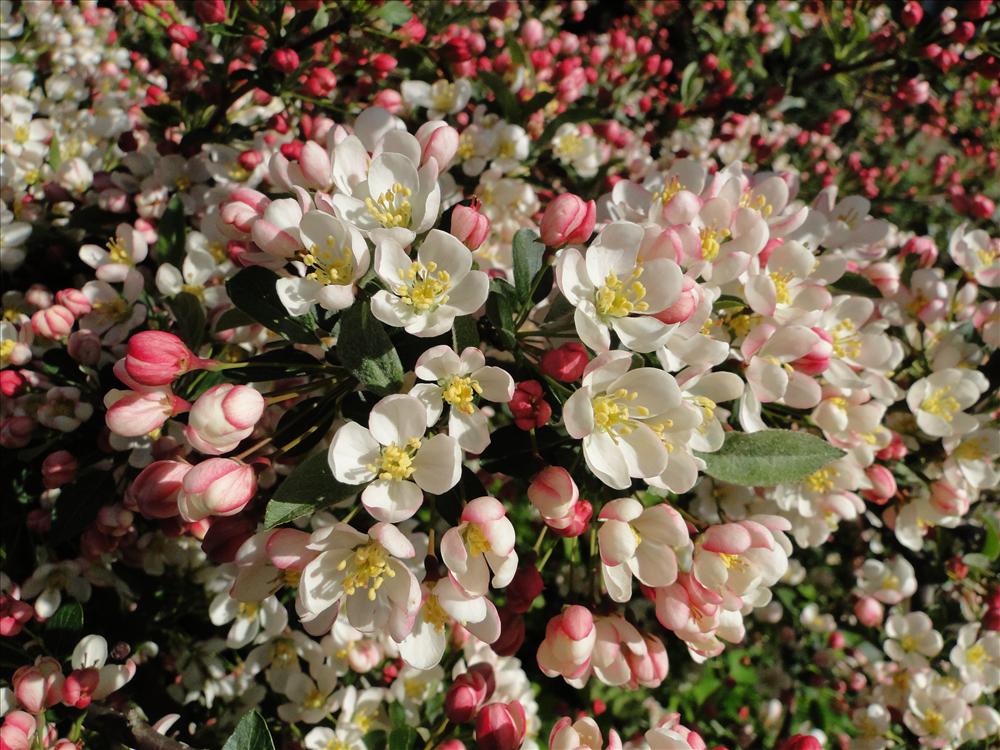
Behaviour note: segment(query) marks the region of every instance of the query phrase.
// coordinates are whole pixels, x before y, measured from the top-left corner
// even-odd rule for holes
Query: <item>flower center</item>
[[[297,569],[289,568],[282,571],[282,578],[285,585],[293,588],[298,586],[301,579],[302,571]]]
[[[832,340],[831,344],[834,354],[838,357],[856,358],[860,353],[861,347],[861,343],[857,335],[854,323],[850,320],[842,320],[831,330]]]
[[[322,750],[349,750],[349,745],[339,738],[335,737],[327,741],[323,746]],[[367,730],[361,730],[364,734]]]
[[[409,198],[412,194],[412,190],[396,182],[393,186],[374,199],[366,198],[365,202],[369,214],[385,228],[410,227],[412,214],[412,207]]]
[[[449,111],[455,102],[455,84],[448,82],[441,81],[432,86],[431,101],[434,109],[444,111]]]
[[[204,299],[204,285],[183,284],[181,288],[183,292],[191,294],[200,300]]]
[[[259,609],[259,603],[255,602],[240,602],[238,609],[238,618],[248,620],[256,619]]]
[[[747,564],[738,554],[719,553],[719,556],[726,568],[731,570],[742,571],[747,569]]]
[[[829,467],[825,467],[820,469],[807,477],[804,481],[807,486],[812,492],[821,493],[828,491],[834,488],[834,480],[838,475],[837,470]]]
[[[629,407],[628,403],[637,399],[639,394],[621,388],[613,394],[599,395],[592,400],[596,428],[609,434],[616,443],[619,437],[626,436],[632,432],[638,424],[632,416],[632,410],[638,417],[645,417],[649,415],[648,409],[642,406],[634,407]]]
[[[577,133],[569,133],[559,138],[554,145],[554,152],[557,157],[561,159],[569,159],[579,154],[583,145],[583,140]]]
[[[345,594],[352,597],[359,589],[366,589],[368,599],[374,602],[378,591],[385,579],[394,577],[396,573],[389,565],[389,556],[384,547],[378,542],[373,540],[367,544],[356,548],[350,557],[342,561],[338,566],[338,570],[350,569],[349,573],[345,578],[343,583]]]
[[[492,551],[492,547],[489,541],[483,533],[479,526],[473,523],[469,523],[463,532],[464,540],[470,556],[475,556],[484,553]]]
[[[441,606],[436,596],[431,594],[424,603],[423,614],[424,619],[427,623],[432,625],[440,632],[444,631],[450,619],[447,614]]]
[[[366,468],[377,473],[380,480],[408,480],[415,470],[413,463],[414,457],[421,444],[420,438],[412,438],[403,447],[394,443],[382,448],[379,465],[369,464]]]
[[[956,459],[966,461],[974,461],[983,459],[986,455],[983,445],[983,440],[976,438],[970,438],[961,443],[952,454]]]
[[[4,339],[0,344],[0,362],[4,367],[9,363],[14,351],[16,347],[16,342],[12,339]]]
[[[107,246],[109,252],[109,256],[111,263],[132,265],[132,257],[119,238],[115,237],[108,241]]]
[[[305,695],[302,704],[304,708],[316,710],[323,706],[326,697],[318,688],[314,687]]]
[[[772,271],[769,275],[775,287],[776,301],[779,304],[790,304],[791,298],[788,287],[789,282],[793,279],[793,273],[781,273]]]
[[[721,249],[721,243],[727,239],[731,234],[728,229],[716,229],[709,227],[705,227],[700,232],[702,255],[703,259],[710,262],[715,260],[718,256]]]
[[[960,404],[953,396],[949,395],[952,390],[952,386],[943,386],[932,391],[924,400],[920,405],[920,409],[931,414],[939,417],[945,421],[950,423],[953,419],[956,412],[960,411]]]
[[[944,727],[944,718],[941,713],[933,709],[929,709],[925,714],[922,724],[929,735],[936,735],[940,734]]]
[[[94,303],[93,307],[99,314],[107,319],[116,320],[123,320],[129,316],[130,309],[124,298],[116,297],[112,300]]]
[[[748,192],[741,197],[739,205],[744,208],[749,208],[758,212],[766,219],[773,213],[773,206],[769,204],[763,195],[759,195],[755,198],[751,198],[751,193]]]
[[[404,284],[397,287],[396,292],[403,303],[412,307],[418,312],[426,312],[434,309],[448,301],[447,293],[451,287],[449,273],[443,270],[437,271],[437,263],[431,262],[425,265],[419,261],[414,261],[408,270],[399,269],[400,276],[405,280]]]
[[[674,176],[669,185],[664,186],[663,190],[655,191],[652,195],[652,201],[660,203],[664,205],[674,198],[680,191],[684,189],[677,176]]]
[[[987,654],[985,648],[981,642],[977,642],[976,644],[966,651],[966,661],[973,666],[978,666],[987,661]]]
[[[28,126],[23,124],[18,126],[14,130],[14,134],[13,139],[16,144],[24,144],[29,140],[30,134],[30,130]]]
[[[278,640],[273,647],[273,654],[272,661],[280,665],[289,666],[293,664],[296,660],[297,656],[293,641],[288,640]]]
[[[982,265],[982,266],[987,267],[991,266],[998,258],[998,251],[993,249],[982,248],[976,250],[976,256]]]
[[[618,318],[625,317],[634,312],[646,312],[649,308],[648,304],[642,300],[646,295],[646,290],[643,284],[638,281],[643,272],[642,264],[638,263],[628,279],[622,280],[613,272],[608,274],[603,285],[597,291],[595,295],[595,305],[599,316]]]
[[[900,645],[903,650],[907,652],[911,652],[917,649],[917,642],[915,638],[911,635],[904,635],[900,640]]]
[[[470,416],[474,411],[473,401],[475,396],[483,394],[479,382],[467,376],[455,376],[443,387],[442,398],[459,411]]]
[[[694,396],[692,399],[695,405],[699,407],[702,413],[702,422],[698,430],[703,433],[707,431],[708,427],[715,418],[715,410],[717,406],[716,402],[704,396]]]
[[[301,260],[311,269],[306,277],[315,280],[324,285],[347,285],[353,282],[354,268],[354,260],[349,248],[338,248],[334,237],[328,236],[325,241],[326,247],[322,248],[316,244],[312,244],[308,251],[300,254]]]

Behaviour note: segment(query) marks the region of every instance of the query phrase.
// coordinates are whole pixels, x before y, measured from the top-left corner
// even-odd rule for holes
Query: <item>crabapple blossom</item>
[[[514,394],[514,382],[510,374],[498,367],[485,366],[485,357],[479,349],[468,347],[460,355],[445,344],[427,350],[418,358],[414,370],[417,378],[428,383],[418,383],[408,393],[418,398],[426,407],[428,425],[434,425],[440,417],[446,402],[449,406],[448,434],[455,439],[463,450],[480,454],[489,444],[489,431],[488,418],[476,404],[478,397],[497,403],[508,403]]]
[[[947,367],[915,382],[907,392],[906,402],[916,417],[920,429],[933,437],[944,437],[961,436],[977,428],[979,422],[972,415],[966,414],[965,410],[972,406],[989,387],[986,377],[978,371]]]
[[[232,459],[222,458],[210,458],[196,465],[184,474],[180,491],[177,495],[178,511],[185,521],[194,522],[210,516],[230,516],[240,512],[256,494],[257,483],[253,467]]]
[[[249,386],[228,384],[221,384],[211,388],[198,397],[191,409],[185,435],[194,448],[200,452],[211,455],[218,455],[231,451],[253,432],[254,427],[261,418],[265,404],[263,396],[255,389]]]
[[[597,639],[597,631],[592,613],[584,607],[577,605],[570,605],[548,622],[544,639],[538,649],[537,656],[538,666],[547,677],[561,676],[570,684],[576,686],[584,684],[591,668],[591,662]]]
[[[487,593],[491,582],[494,588],[503,588],[511,581],[517,569],[518,557],[515,548],[515,531],[507,517],[504,505],[494,498],[486,496],[471,500],[462,511],[459,525],[445,532],[441,540],[441,558],[458,584],[471,595],[482,595]]]
[[[384,398],[372,408],[367,429],[353,422],[346,423],[335,433],[328,452],[329,464],[336,479],[350,485],[367,485],[360,496],[367,511],[378,520],[392,523],[408,519],[421,507],[424,491],[440,495],[458,483],[461,470],[461,450],[455,437],[443,434],[426,437],[428,419],[424,403],[414,396],[397,394]]]

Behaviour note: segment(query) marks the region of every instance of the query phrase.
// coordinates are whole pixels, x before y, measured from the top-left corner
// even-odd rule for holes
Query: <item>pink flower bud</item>
[[[30,750],[34,745],[36,737],[37,723],[35,718],[27,712],[21,711],[12,711],[3,717],[3,723],[0,727],[0,740],[2,740],[4,750]]]
[[[547,523],[552,531],[558,536],[565,538],[574,538],[580,536],[588,530],[593,513],[593,508],[589,501],[582,499],[574,506],[571,514],[561,519],[549,519]]]
[[[568,342],[554,349],[549,350],[544,353],[539,364],[541,373],[562,382],[574,382],[580,379],[589,361],[589,356],[586,349],[582,344],[575,342]]]
[[[60,702],[63,679],[60,662],[50,657],[42,657],[33,665],[23,666],[16,670],[12,677],[11,682],[18,704],[32,714],[38,714]]]
[[[265,404],[263,396],[252,387],[241,385],[221,384],[208,390],[199,397],[192,408],[185,433],[192,446],[204,454],[217,455],[230,451],[252,433],[254,427],[263,414]]]
[[[372,105],[382,108],[393,114],[398,114],[403,108],[403,100],[401,94],[397,91],[390,89],[381,89],[374,97],[372,101]]]
[[[122,391],[113,391],[106,395],[105,403],[108,408],[105,417],[108,428],[116,434],[125,437],[141,437],[160,429],[169,418],[177,414],[187,411],[189,404],[167,391],[153,390],[148,392]]]
[[[515,700],[507,704],[495,703],[485,706],[476,717],[475,734],[478,750],[517,750],[525,740],[526,720],[524,710],[520,703]]]
[[[352,644],[347,657],[348,665],[351,670],[358,674],[367,674],[385,659],[384,647],[378,642],[370,639],[363,639]]]
[[[476,672],[469,671],[457,677],[447,691],[444,706],[445,713],[449,720],[457,725],[469,722],[475,717],[482,703],[487,697],[487,683],[483,676]]]
[[[415,135],[421,146],[421,167],[432,158],[436,161],[439,174],[445,171],[450,165],[458,149],[459,143],[459,134],[455,128],[440,120],[435,120],[426,123],[419,128]]]
[[[93,309],[90,301],[82,291],[72,288],[67,288],[56,293],[56,301],[78,317],[88,314]]]
[[[882,622],[884,615],[884,608],[881,602],[870,596],[863,596],[854,604],[854,612],[860,623],[868,627],[878,627]]]
[[[700,299],[700,290],[696,281],[688,276],[684,276],[682,282],[682,290],[680,295],[670,306],[653,316],[665,324],[685,323],[693,315],[698,306]]]
[[[467,750],[466,745],[458,739],[450,738],[440,743],[436,746],[436,750]]]
[[[0,370],[0,392],[8,398],[12,398],[22,393],[27,384],[25,377],[18,371],[10,369]]]
[[[300,59],[296,51],[292,49],[277,49],[272,53],[269,63],[276,69],[285,74],[291,74],[299,67]]]
[[[514,417],[515,424],[522,430],[528,430],[546,425],[552,417],[552,408],[544,399],[544,392],[540,382],[533,380],[528,380],[517,384],[514,394],[508,405]]]
[[[18,635],[22,630],[23,626],[34,618],[34,608],[26,602],[21,601],[8,594],[0,594],[0,637],[12,637]]]
[[[880,505],[884,504],[896,494],[897,486],[894,476],[888,468],[879,464],[874,464],[865,470],[866,476],[872,485],[871,489],[862,490],[862,495],[868,500]]]
[[[592,201],[585,201],[574,194],[564,193],[555,198],[545,210],[541,223],[541,239],[547,247],[558,248],[568,244],[580,244],[586,242],[592,235],[596,221],[596,203]]]
[[[544,588],[544,583],[541,575],[534,564],[529,564],[520,567],[505,591],[507,598],[507,607],[518,613],[524,613],[528,611],[534,601],[540,594]]]
[[[75,321],[75,317],[71,311],[62,305],[57,304],[37,311],[31,316],[31,326],[35,335],[53,340],[65,338],[71,331]]]
[[[243,509],[256,493],[257,483],[253,468],[236,460],[224,458],[210,458],[193,467],[185,474],[177,501],[181,517],[190,522],[198,521],[212,515],[219,516],[234,515]]]
[[[226,19],[226,11],[225,0],[194,0],[194,13],[203,23],[210,24],[214,24],[223,23]]]
[[[44,486],[48,489],[55,489],[72,481],[78,468],[78,462],[72,454],[64,450],[60,450],[47,455],[43,461],[41,469]]]
[[[542,671],[548,676],[560,675],[567,679],[574,679],[588,672],[597,636],[593,616],[587,608],[579,605],[570,605],[560,614],[552,618],[547,625],[544,639],[537,652],[537,662]]]
[[[67,342],[67,350],[71,358],[78,363],[90,366],[98,364],[102,350],[102,343],[99,335],[89,330],[79,330],[71,333]]]
[[[823,750],[822,745],[818,739],[811,735],[796,734],[789,738],[780,746],[780,750]]]
[[[182,488],[183,479],[192,467],[188,463],[177,461],[164,460],[154,462],[145,468],[133,481],[126,493],[126,504],[137,509],[145,517],[151,519],[161,519],[174,517],[179,514],[177,497]]]
[[[13,416],[0,420],[0,446],[8,449],[24,447],[31,441],[36,425],[35,420],[26,416]]]
[[[898,292],[900,280],[899,270],[896,266],[888,262],[876,262],[862,269],[860,273],[877,287],[884,297],[892,297]]]
[[[823,329],[814,327],[812,330],[819,336],[819,340],[815,343],[807,354],[802,357],[791,362],[792,367],[803,374],[813,376],[821,374],[829,367],[830,359],[833,355],[832,337]]]
[[[900,256],[903,257],[912,254],[917,256],[919,265],[922,269],[932,266],[936,262],[938,255],[938,249],[933,239],[928,236],[919,236],[912,238],[906,242],[900,251]]]
[[[908,451],[899,433],[892,432],[890,442],[887,446],[876,453],[876,458],[881,461],[899,461],[907,455]]]
[[[25,301],[30,305],[40,309],[46,308],[53,304],[54,297],[52,293],[46,286],[39,284],[34,284],[29,287],[24,296]]]
[[[541,44],[545,37],[545,31],[542,22],[536,18],[531,18],[525,21],[521,28],[520,33],[522,43],[528,49],[535,49]]]
[[[143,331],[129,338],[125,364],[125,368],[130,377],[140,384],[148,386],[166,385],[187,372],[205,367],[211,361],[198,358],[176,335],[163,331]]]
[[[100,680],[100,671],[95,668],[86,668],[72,671],[64,681],[62,689],[62,702],[67,706],[79,709],[84,709],[91,704],[93,693],[97,690]]]
[[[328,189],[331,184],[333,172],[330,155],[324,147],[313,141],[307,141],[300,152],[298,160],[300,169],[309,187],[323,190]]]
[[[529,500],[539,511],[543,518],[562,518],[571,513],[579,498],[579,490],[568,471],[564,468],[550,465],[537,474],[529,486],[527,493]]]
[[[931,494],[930,501],[933,507],[945,516],[964,516],[968,511],[973,500],[965,490],[946,481],[939,480],[931,483]]]
[[[489,235],[490,227],[489,219],[479,211],[478,201],[474,200],[471,206],[458,205],[452,211],[450,233],[456,237],[468,248],[473,251],[479,248]]]
[[[904,26],[911,29],[916,27],[921,21],[923,17],[923,9],[921,3],[917,0],[909,0],[904,6],[901,13],[901,19]]]

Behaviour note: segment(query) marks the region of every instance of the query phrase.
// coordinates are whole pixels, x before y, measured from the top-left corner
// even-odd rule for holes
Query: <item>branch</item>
[[[107,707],[93,704],[88,707],[84,721],[85,725],[127,746],[141,750],[194,750],[191,746],[160,734],[141,718],[137,710],[130,710],[127,715]]]

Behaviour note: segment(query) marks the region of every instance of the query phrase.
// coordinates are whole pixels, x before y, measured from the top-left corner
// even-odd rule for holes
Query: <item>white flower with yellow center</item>
[[[672,328],[654,316],[675,302],[682,289],[681,271],[677,264],[665,258],[643,259],[639,257],[645,234],[643,227],[629,222],[615,222],[605,227],[584,254],[572,246],[560,252],[555,265],[556,281],[560,291],[575,308],[574,321],[577,332],[584,344],[598,352],[607,352],[611,345],[610,331],[614,330],[625,347],[637,352],[652,352],[664,344]]]
[[[515,547],[516,537],[514,527],[507,517],[504,505],[494,497],[484,496],[470,501],[462,511],[459,525],[446,531],[441,540],[441,558],[455,580],[469,595],[477,596],[487,594],[491,582],[495,588],[503,588],[511,581],[517,568],[518,556]],[[489,574],[491,569],[494,573],[491,581]]]
[[[358,229],[322,211],[310,211],[304,215],[299,226],[299,233],[303,247],[292,264],[301,275],[279,279],[276,283],[277,295],[291,315],[305,315],[315,302],[328,311],[338,311],[351,307],[355,298],[355,283],[369,270],[370,254],[365,239]]]
[[[290,676],[282,692],[290,701],[279,706],[277,710],[279,717],[286,722],[303,722],[309,724],[318,724],[336,707],[334,692],[337,682],[336,670],[321,662],[312,662],[308,673],[298,672]]]
[[[441,194],[437,179],[439,166],[432,156],[421,166],[421,146],[414,136],[404,131],[392,129],[382,135],[376,154],[369,160],[368,151],[357,136],[349,136],[334,148],[333,182],[340,189],[329,200],[338,217],[356,226],[373,237],[387,236],[404,246],[436,224],[440,210]]]
[[[967,232],[967,223],[963,222],[954,230],[949,241],[949,253],[954,261],[981,286],[990,287],[1000,287],[1000,239],[993,239],[983,230],[977,228]]]
[[[775,248],[767,258],[766,266],[762,267],[755,261],[751,261],[751,269],[744,287],[744,294],[752,309],[759,314],[771,316],[779,323],[796,323],[802,325],[811,325],[832,303],[832,296],[826,287],[841,277],[846,270],[847,257],[839,254],[816,258],[812,251],[800,243],[789,241]]]
[[[889,638],[883,645],[883,649],[890,659],[909,669],[917,670],[927,668],[929,659],[937,655],[943,647],[944,642],[941,634],[936,631],[929,616],[923,612],[913,612],[906,614],[892,614],[886,622],[885,632]]]
[[[228,301],[224,283],[210,284],[213,280],[220,277],[218,262],[210,252],[198,249],[188,248],[181,269],[169,263],[163,263],[157,269],[155,280],[158,291],[162,294],[172,297],[182,293],[192,294],[201,301],[206,309],[211,310]]]
[[[226,637],[226,643],[229,648],[240,648],[256,640],[263,641],[273,639],[287,627],[288,621],[287,611],[275,596],[268,596],[260,601],[238,601],[225,591],[215,596],[209,606],[208,612],[210,621],[217,626],[232,623]]]
[[[969,684],[976,684],[983,692],[992,693],[1000,689],[1000,632],[984,630],[980,635],[980,624],[972,623],[962,627],[959,632],[958,641],[949,654],[950,661],[960,672],[962,679]]]
[[[414,260],[407,256],[400,244],[390,238],[380,237],[375,253],[375,271],[387,288],[376,293],[370,302],[373,315],[387,325],[403,328],[412,335],[420,337],[438,336],[452,327],[456,316],[472,314],[485,303],[489,290],[489,279],[484,272],[471,270],[472,256],[469,250],[451,234],[436,229],[429,231]]]
[[[558,128],[553,137],[552,144],[553,153],[562,164],[573,168],[581,178],[589,178],[596,175],[602,161],[602,153],[600,147],[600,143],[591,131],[585,132],[577,125],[573,123],[565,123]]]
[[[915,382],[907,392],[906,401],[921,430],[927,434],[936,437],[960,436],[975,430],[980,422],[973,416],[963,412],[974,405],[989,388],[989,381],[981,371],[958,368],[947,368]]]
[[[514,380],[503,368],[485,365],[485,357],[479,349],[468,347],[459,355],[446,344],[428,349],[416,362],[415,373],[420,380],[431,382],[417,383],[408,394],[418,398],[426,407],[428,424],[433,425],[438,421],[446,403],[450,406],[448,434],[455,438],[463,450],[479,454],[488,446],[490,441],[488,418],[477,404],[480,398],[497,403],[508,403],[514,394]]]
[[[432,120],[441,118],[448,114],[455,114],[464,109],[468,103],[472,93],[472,84],[465,78],[451,82],[443,79],[431,84],[424,81],[411,80],[402,82],[401,91],[404,102],[411,108],[423,107],[427,108],[427,119]]]
[[[107,242],[106,250],[94,244],[84,244],[79,251],[79,256],[83,262],[95,269],[97,278],[103,281],[114,283],[122,282],[130,275],[138,275],[135,265],[146,259],[148,252],[148,245],[142,234],[138,232],[129,224],[123,223],[118,225],[115,236]]]
[[[394,523],[410,518],[421,507],[424,491],[439,495],[452,488],[459,480],[461,469],[461,451],[455,438],[441,433],[427,439],[427,415],[423,402],[410,395],[396,394],[384,398],[372,408],[367,429],[354,422],[345,423],[335,434],[330,446],[328,456],[332,472],[338,481],[352,485],[367,484],[361,496],[362,502],[370,514],[378,520]]]
[[[468,593],[450,577],[446,576],[424,590],[424,600],[411,632],[399,645],[400,655],[407,664],[419,669],[429,669],[437,665],[443,655],[454,623],[466,628],[477,638],[485,643],[493,643],[500,636],[500,618],[495,606],[485,595]]]
[[[1000,484],[1000,463],[997,459],[1000,455],[1000,431],[993,428],[981,428],[960,437],[945,438],[942,445],[949,454],[943,465],[946,476],[956,477],[955,483],[965,482],[977,489],[990,489]]]
[[[884,561],[873,559],[866,560],[858,573],[858,586],[861,591],[888,605],[895,605],[913,595],[917,588],[917,581],[912,565],[902,557],[897,556]]]
[[[615,351],[598,356],[590,362],[584,372],[581,388],[572,394],[564,406],[564,418],[567,430],[572,437],[583,440],[584,456],[588,467],[602,482],[616,489],[627,489],[631,484],[631,478],[651,478],[659,475],[666,469],[668,462],[667,448],[651,426],[656,415],[672,409],[680,404],[681,393],[673,377],[662,370],[646,367],[629,371],[632,356],[629,352]]]
[[[336,606],[350,625],[363,633],[386,632],[398,643],[410,632],[421,598],[420,585],[415,575],[404,562],[416,557],[414,543],[396,527],[386,523],[376,523],[365,535],[345,524],[336,524],[314,532],[309,547],[319,553],[304,569],[299,583],[300,617],[305,621]]]

